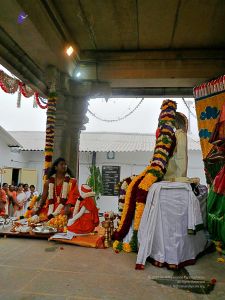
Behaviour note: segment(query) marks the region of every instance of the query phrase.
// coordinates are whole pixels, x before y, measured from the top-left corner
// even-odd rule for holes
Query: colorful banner
[[[219,117],[222,106],[224,104],[225,100],[225,92],[221,92],[216,94],[203,97],[195,100],[196,111],[198,122],[199,134],[202,151],[203,157],[204,160],[212,148],[212,144],[208,143]]]

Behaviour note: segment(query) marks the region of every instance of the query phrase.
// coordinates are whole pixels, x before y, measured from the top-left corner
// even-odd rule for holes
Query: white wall
[[[8,147],[4,140],[1,137],[0,142],[0,168],[16,168],[20,169],[24,168],[33,169],[37,170],[38,177],[37,182],[37,187],[38,191],[42,191],[42,177],[44,157],[44,152],[38,151],[20,151],[17,149]],[[4,180],[4,174],[3,176],[3,182]]]
[[[115,159],[111,160],[107,159],[107,152],[98,152],[96,158],[96,164],[101,169],[103,165],[107,165],[120,166],[121,170],[120,178],[121,180],[129,176],[139,174],[145,168],[152,156],[152,152],[121,152],[115,153]],[[205,184],[205,178],[203,165],[201,151],[189,151],[188,172],[188,177],[200,177],[201,183]],[[88,167],[91,165],[92,158],[92,154],[87,152],[81,152],[80,155],[80,163],[79,184],[85,183],[88,177],[89,173]],[[100,208],[100,212],[105,212],[103,211],[110,210],[117,211],[118,198],[109,196],[101,196],[98,202],[98,207]]]
[[[21,168],[21,164],[25,163],[24,162],[24,158],[20,151],[20,153],[15,153],[11,151],[15,151],[15,149],[8,147],[3,138],[0,138],[0,168],[6,167]]]
[[[23,151],[23,156],[26,163],[26,165],[25,167],[29,169],[33,169],[37,170],[37,188],[38,192],[42,192],[43,175],[44,161],[44,152],[42,151]]]
[[[0,139],[0,167],[23,168],[36,169],[38,174],[37,188],[40,193],[42,190],[42,178],[43,172],[44,152],[38,151],[20,151],[20,153],[13,153],[9,147],[4,142],[4,140]],[[120,179],[123,179],[134,174],[139,174],[149,162],[152,156],[152,152],[123,152],[115,153],[115,159],[111,160],[107,159],[107,152],[97,152],[96,163],[101,169],[103,165],[121,166],[121,170]],[[189,154],[188,175],[190,177],[199,177],[204,185],[205,183],[205,179],[201,151],[189,151],[188,156]],[[89,170],[88,168],[91,164],[92,158],[92,153],[82,152],[80,155],[80,161],[79,184],[85,183],[89,175]],[[101,197],[98,202],[98,206],[101,212],[108,210],[118,211],[117,210],[118,197],[102,196]]]

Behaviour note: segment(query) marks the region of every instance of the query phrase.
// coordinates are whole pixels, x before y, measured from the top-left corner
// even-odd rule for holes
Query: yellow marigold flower
[[[45,154],[45,156],[49,156],[50,155],[51,156],[53,152],[46,151]]]
[[[116,250],[119,244],[119,241],[117,240],[116,239],[113,243],[113,249]]]
[[[148,173],[143,179],[139,185],[139,188],[144,189],[142,190],[148,191],[148,190],[153,183],[156,182],[157,178],[158,177],[155,177],[152,173]]]
[[[143,203],[136,203],[136,207],[134,221],[134,230],[138,230],[142,216],[144,210],[145,204]]]
[[[161,120],[169,120],[167,121],[172,120],[172,118],[165,116],[167,117],[162,117]]]
[[[123,251],[128,253],[132,251],[131,247],[129,243],[123,243]]]
[[[218,246],[216,247],[216,251],[221,253],[222,252],[222,248]]]
[[[224,263],[225,262],[224,258],[220,257],[221,258],[217,258],[217,262]]]
[[[159,154],[154,154],[154,157],[164,159],[166,158],[162,155],[158,153]]]

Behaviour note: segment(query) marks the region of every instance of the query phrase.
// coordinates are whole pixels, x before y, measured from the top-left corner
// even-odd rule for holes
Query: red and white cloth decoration
[[[83,184],[82,183],[80,190],[80,196],[84,199],[89,197],[93,197],[95,196],[95,192],[92,191],[91,187],[87,186],[89,185]]]
[[[198,86],[194,87],[193,92],[195,98],[197,99],[202,97],[209,96],[209,95],[225,91],[225,75],[222,76],[216,79],[202,84]]]
[[[44,102],[37,92],[36,92],[31,88],[27,85],[16,78],[11,77],[2,70],[0,70],[0,87],[4,92],[12,94],[18,92],[17,107],[20,107],[21,103],[21,95],[22,95],[26,98],[34,97],[34,107],[38,106],[42,109],[46,109],[48,106],[48,104]]]

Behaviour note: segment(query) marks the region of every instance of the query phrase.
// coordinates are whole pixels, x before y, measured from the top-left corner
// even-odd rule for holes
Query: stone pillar
[[[72,100],[70,114],[68,124],[68,129],[70,137],[72,137],[70,140],[70,145],[68,150],[69,152],[69,158],[70,164],[74,174],[76,174],[77,179],[79,176],[79,154],[80,134],[81,130],[84,126],[84,124],[88,122],[88,118],[86,116],[87,109],[88,103],[88,99],[85,97],[73,97]]]
[[[78,168],[79,162],[79,148],[80,132],[85,122],[86,124],[88,120],[86,116],[88,101],[85,97],[78,97],[64,96],[59,94],[58,96],[56,116],[55,132],[54,151],[54,159],[61,157],[65,158],[71,170],[76,178],[78,178],[79,172]]]
[[[66,130],[68,118],[68,111],[66,108],[66,101],[65,97],[61,94],[57,93],[57,98],[56,117],[55,128],[54,149],[54,156],[53,158],[54,160],[59,157],[63,157],[66,158],[65,155],[65,142]]]
[[[71,78],[66,74],[59,71],[53,66],[49,66],[46,71],[46,81],[48,88],[54,84],[57,96],[55,131],[54,146],[54,153],[53,160],[59,157],[65,158],[74,175],[78,179],[79,171],[79,151],[80,131],[85,128],[84,124],[88,122],[88,118],[86,116],[88,105],[88,101],[91,97],[100,97],[106,95],[108,97],[111,91],[108,83],[104,83],[87,81],[77,81]]]

